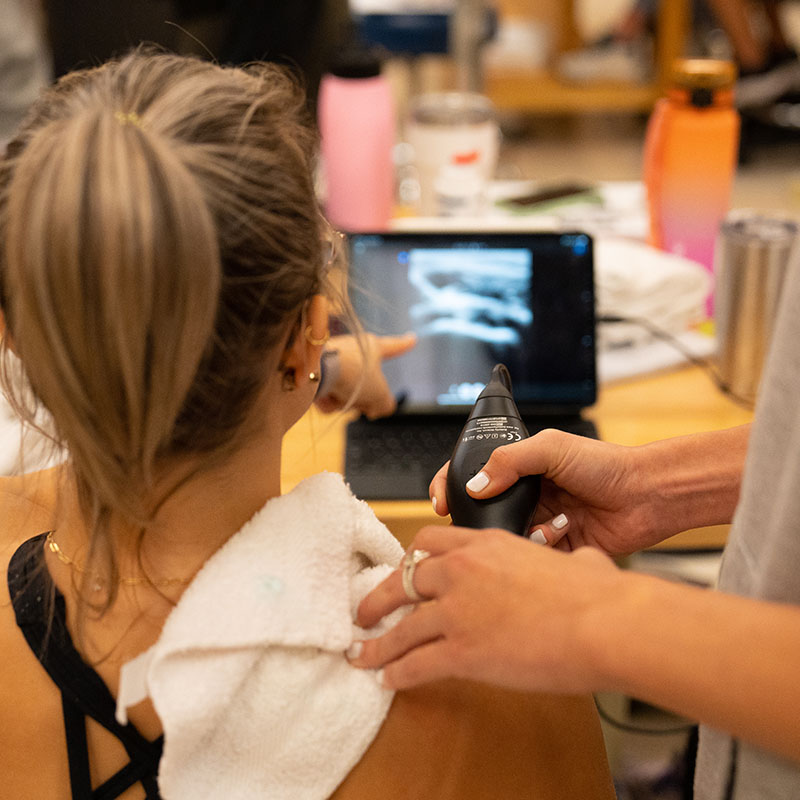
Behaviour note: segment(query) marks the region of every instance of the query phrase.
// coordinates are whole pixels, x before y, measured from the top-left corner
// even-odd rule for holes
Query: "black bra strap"
[[[73,703],[69,702],[62,692],[62,706],[68,756],[71,790],[72,798],[92,798],[92,793],[85,716]]]
[[[85,663],[73,645],[66,623],[66,611],[64,597],[52,584],[41,557],[46,534],[40,534],[20,546],[12,558],[8,570],[8,582],[17,622],[32,650],[61,691],[67,742],[73,800],[112,800],[139,780],[145,789],[148,800],[159,800],[156,778],[164,737],[149,742],[130,724],[122,726],[115,719],[116,704],[109,690],[98,674]],[[90,779],[85,722],[87,714],[121,741],[131,759],[129,764],[92,792]],[[49,625],[45,609],[49,593],[53,596],[53,615]]]

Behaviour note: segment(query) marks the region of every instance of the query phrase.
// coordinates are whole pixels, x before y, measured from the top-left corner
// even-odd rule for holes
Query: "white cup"
[[[485,184],[492,180],[496,171],[499,153],[500,133],[491,101],[482,94],[465,92],[424,93],[411,100],[404,138],[413,147],[413,158],[420,182],[420,200],[419,215],[433,216],[439,213],[435,184],[444,170],[466,157]]]

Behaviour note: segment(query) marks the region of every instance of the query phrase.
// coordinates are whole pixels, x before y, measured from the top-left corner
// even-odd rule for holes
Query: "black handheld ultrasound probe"
[[[537,475],[523,477],[501,494],[488,499],[474,499],[467,494],[464,484],[481,470],[496,447],[519,441],[529,436],[513,398],[509,372],[503,364],[497,364],[492,371],[489,382],[479,395],[455,446],[451,459],[446,482],[446,497],[452,520],[455,525],[473,528],[500,527],[518,535],[527,535],[540,493],[541,478]]]

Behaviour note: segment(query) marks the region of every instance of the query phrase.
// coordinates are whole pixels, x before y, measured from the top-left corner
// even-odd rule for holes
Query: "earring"
[[[312,330],[312,326],[308,325],[305,329],[304,333],[305,337],[310,344],[314,346],[321,346],[325,344],[330,337],[330,331],[326,331],[323,337],[319,338],[314,338]]]
[[[293,392],[296,388],[296,374],[294,368],[288,368],[283,372],[282,383],[282,390],[286,392]]]
[[[321,376],[320,372],[316,371],[311,371],[308,376],[309,381],[313,383],[317,383],[321,380]]]

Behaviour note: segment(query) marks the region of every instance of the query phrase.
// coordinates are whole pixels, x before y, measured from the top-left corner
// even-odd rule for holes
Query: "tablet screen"
[[[368,331],[385,335],[414,331],[420,340],[411,353],[384,363],[384,371],[403,411],[462,410],[473,403],[497,362],[504,363],[511,373],[515,397],[521,406],[576,409],[592,404],[596,395],[592,238],[582,233],[535,233],[452,233],[353,234],[349,237],[350,293],[355,309]]]

